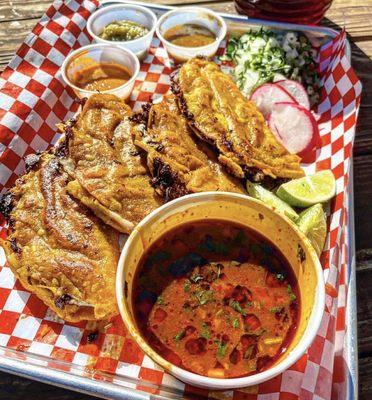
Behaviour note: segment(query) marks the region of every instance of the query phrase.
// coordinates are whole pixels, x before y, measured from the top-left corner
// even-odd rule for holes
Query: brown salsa
[[[185,24],[181,25],[177,25],[167,30],[164,35],[165,39],[175,45],[186,47],[199,47],[207,45],[214,42],[216,38],[215,34],[206,27],[194,24]]]
[[[102,92],[116,88],[126,83],[131,77],[131,75],[127,68],[119,64],[113,63],[105,63],[103,62],[98,64],[94,64],[81,69],[74,74],[73,83],[80,88],[85,90]]]
[[[168,232],[154,243],[143,257],[134,282],[133,295],[136,322],[146,340],[159,354],[172,363],[197,374],[218,378],[231,378],[245,376],[269,368],[287,347],[293,336],[298,322],[300,301],[296,281],[287,260],[274,245],[255,232],[241,225],[219,220],[186,224]]]

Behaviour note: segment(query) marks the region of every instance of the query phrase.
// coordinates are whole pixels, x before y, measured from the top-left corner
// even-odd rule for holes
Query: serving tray
[[[328,212],[328,236],[326,246],[321,258],[327,290],[326,307],[321,327],[314,342],[307,352],[296,364],[279,376],[261,385],[235,391],[211,392],[194,388],[184,384],[163,371],[142,353],[126,331],[119,316],[100,329],[97,339],[89,343],[88,335],[98,329],[84,323],[70,324],[60,320],[33,295],[25,291],[13,275],[0,248],[0,354],[0,370],[105,398],[116,399],[148,399],[207,398],[242,400],[315,399],[328,400],[332,398],[355,399],[357,395],[357,367],[353,205],[351,158],[356,121],[360,101],[361,85],[350,66],[350,49],[345,34],[327,28],[296,25],[254,20],[241,16],[221,14],[227,21],[230,32],[263,26],[280,31],[297,30],[307,35],[316,46],[321,48],[319,63],[324,85],[318,110],[323,145],[304,166],[307,173],[331,167],[337,179],[337,196],[330,204]],[[60,76],[59,67],[70,50],[89,43],[90,39],[85,31],[86,19],[100,5],[94,0],[70,0],[54,2],[32,31],[0,78],[0,190],[3,194],[24,170],[23,156],[39,150],[44,150],[58,139],[59,135],[55,133],[55,124],[73,116],[79,107],[70,88],[65,88]],[[141,64],[141,71],[129,102],[136,111],[146,102],[167,92],[172,64],[158,39],[154,38],[149,54]],[[148,6],[159,16],[171,7],[146,3],[130,2]],[[6,237],[5,221],[2,221],[1,237]],[[124,1],[101,1],[102,6]],[[224,42],[219,53],[223,53]]]

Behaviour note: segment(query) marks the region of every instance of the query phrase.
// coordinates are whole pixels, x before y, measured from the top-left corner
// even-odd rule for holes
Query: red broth
[[[287,260],[275,246],[257,233],[239,224],[218,220],[210,220],[184,224],[166,233],[153,244],[141,260],[133,288],[133,299],[135,319],[142,334],[152,348],[170,362],[194,373],[215,378],[232,378],[250,375],[266,369],[284,352],[293,337],[299,318],[300,300],[297,282]]]

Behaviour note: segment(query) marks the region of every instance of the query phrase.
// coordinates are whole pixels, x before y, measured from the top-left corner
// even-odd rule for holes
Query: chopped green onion
[[[186,292],[186,293],[190,291],[191,285],[191,284],[190,280],[186,279],[184,283],[184,292]]]
[[[229,305],[236,311],[242,314],[243,315],[245,315],[245,313],[243,309],[241,307],[239,303],[240,302],[234,301],[230,301],[230,304]]]
[[[219,358],[223,358],[226,354],[228,344],[226,343],[224,343],[220,340],[216,340],[215,343],[217,346],[217,355]]]
[[[201,337],[202,337],[208,340],[208,338],[209,340],[211,335],[209,325],[205,323],[203,323],[202,326],[201,335],[200,333]]]
[[[234,328],[238,328],[239,326],[239,322],[238,318],[236,318],[232,321],[232,325]]]
[[[181,340],[185,337],[186,333],[186,332],[187,331],[183,330],[181,331],[177,334],[174,336],[174,340],[176,341],[180,341]]]

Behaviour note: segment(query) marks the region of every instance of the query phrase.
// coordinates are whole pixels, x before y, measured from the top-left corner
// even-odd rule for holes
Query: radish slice
[[[289,152],[302,156],[311,150],[318,142],[320,138],[317,123],[310,111],[300,105],[289,102],[279,102],[274,105],[268,121],[271,130],[278,140]]]
[[[298,82],[293,80],[286,79],[284,80],[280,80],[276,82],[275,82],[278,86],[279,85],[289,93],[297,102],[299,104],[308,110],[310,110],[310,101],[307,93],[304,87]]]
[[[285,102],[296,103],[296,100],[284,89],[280,86],[275,84],[267,83],[262,85],[255,90],[250,97],[250,100],[254,102],[265,118],[266,119],[268,118],[272,110],[275,103],[281,102]]]

